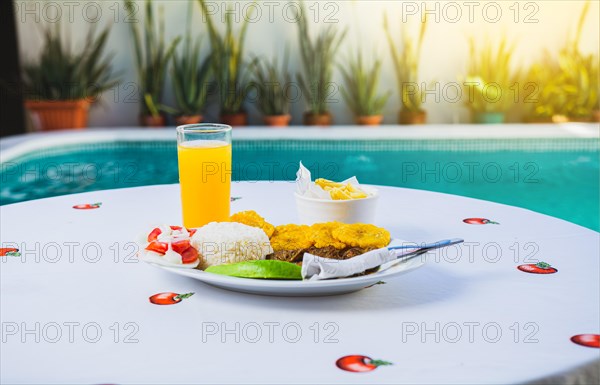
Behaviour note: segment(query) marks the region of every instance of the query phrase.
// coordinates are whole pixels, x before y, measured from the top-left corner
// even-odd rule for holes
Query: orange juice
[[[231,157],[232,151],[231,144],[223,141],[213,140],[194,140],[178,144],[179,179],[180,183],[184,226],[188,228],[196,228],[215,221],[228,221],[230,214]]]

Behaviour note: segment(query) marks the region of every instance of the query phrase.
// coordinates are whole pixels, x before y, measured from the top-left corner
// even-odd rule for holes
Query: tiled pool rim
[[[296,126],[287,128],[244,127],[234,128],[233,139],[243,146],[250,146],[258,150],[265,149],[274,141],[278,141],[279,148],[287,143],[297,149],[304,142],[312,148],[316,146],[324,151],[334,149],[351,151],[356,148],[356,143],[360,142],[362,146],[384,150],[463,151],[467,150],[480,151],[522,150],[535,152],[540,151],[598,151],[600,146],[600,124],[565,123],[561,124],[452,125],[397,126],[384,126],[376,128],[369,128],[353,126],[339,126],[323,128],[303,127]],[[61,148],[76,146],[95,148],[120,142],[142,141],[151,147],[155,142],[159,147],[165,142],[175,141],[175,127],[157,129],[135,128],[90,129],[77,131],[64,131],[48,133],[37,133],[22,135],[0,139],[0,162],[5,162],[34,153],[60,151]]]

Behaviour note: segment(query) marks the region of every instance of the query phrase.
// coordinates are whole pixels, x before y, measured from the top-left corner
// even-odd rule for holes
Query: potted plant
[[[252,15],[245,16],[238,35],[236,36],[233,29],[233,12],[225,11],[225,30],[224,35],[218,32],[205,0],[199,0],[201,8],[205,18],[210,39],[213,72],[219,89],[220,107],[220,121],[231,126],[247,126],[247,114],[243,109],[243,104],[250,77],[248,66],[244,61],[244,44],[249,21]]]
[[[398,48],[391,34],[388,23],[387,15],[384,15],[384,27],[389,45],[394,65],[398,87],[401,98],[401,108],[399,114],[399,120],[400,124],[424,124],[426,121],[426,111],[422,109],[423,99],[419,81],[419,64],[424,36],[425,36],[427,25],[427,19],[421,22],[419,36],[415,44],[414,40],[406,32],[403,23],[401,28],[402,44],[402,51]]]
[[[212,63],[210,55],[200,61],[201,39],[199,36],[192,46],[191,28],[192,4],[190,1],[188,9],[187,31],[184,43],[182,55],[174,54],[172,60],[172,81],[173,89],[177,105],[175,112],[175,120],[178,125],[192,124],[201,123],[203,119],[202,112],[205,106],[208,94]]]
[[[521,101],[523,108],[524,120],[529,123],[552,123],[557,115],[564,98],[564,92],[557,76],[558,69],[552,63],[549,56],[546,54],[542,60],[533,64],[525,74],[521,82],[522,88],[525,92],[524,96]]]
[[[592,55],[586,56],[565,47],[559,54],[559,59],[557,60],[547,55],[542,62],[533,64],[528,72],[525,88],[534,83],[535,87],[533,94],[527,96],[523,102],[526,110],[525,120],[529,122],[553,122],[558,123],[570,121],[583,122],[593,121],[595,112],[598,108],[598,60]]]
[[[114,77],[110,63],[111,58],[103,56],[109,32],[108,27],[97,36],[95,28],[89,29],[85,42],[85,47],[79,52],[73,53],[71,48],[64,45],[60,35],[60,25],[56,24],[55,28],[47,28],[43,34],[43,46],[41,54],[37,61],[28,63],[23,66],[23,84],[26,95],[25,107],[39,118],[42,130],[47,131],[63,129],[79,129],[87,127],[89,109],[94,100],[103,92],[114,87],[119,81]]]
[[[382,111],[390,95],[390,91],[384,94],[378,94],[378,86],[381,68],[381,61],[377,59],[370,69],[366,68],[361,52],[357,50],[356,57],[348,59],[346,68],[341,67],[341,70],[344,82],[344,86],[341,90],[344,100],[355,116],[356,122],[360,125],[375,126],[380,125],[383,119]]]
[[[590,83],[591,90],[594,94],[589,98],[593,101],[595,98],[595,104],[592,105],[592,122],[600,122],[600,56],[596,56],[592,61],[592,67]]]
[[[291,76],[288,70],[288,56],[286,51],[285,59],[280,71],[278,68],[278,63],[276,58],[270,63],[265,60],[256,59],[253,61],[252,70],[254,74],[254,78],[252,85],[257,91],[257,104],[258,108],[263,115],[263,119],[266,125],[276,127],[281,127],[288,126],[291,119],[289,112],[290,108],[290,99],[287,90],[288,85],[291,84]]]
[[[145,126],[154,127],[166,126],[165,116],[161,111],[163,91],[168,65],[181,38],[179,35],[168,44],[165,44],[164,27],[164,11],[162,7],[159,8],[158,28],[155,22],[152,0],[145,0],[145,18],[143,28],[143,42],[136,23],[129,23],[131,34],[134,42],[135,58],[142,99],[140,115],[140,123]],[[125,0],[125,6],[130,15],[137,11],[132,0]]]
[[[587,55],[582,52],[579,47],[583,27],[590,6],[590,2],[586,2],[583,7],[578,23],[575,35],[572,41],[568,39],[565,45],[559,53],[557,66],[559,70],[558,75],[559,81],[562,83],[565,99],[561,113],[570,121],[583,122],[588,122],[592,120],[594,115],[597,117],[599,106],[599,67],[598,56],[591,54]]]
[[[593,55],[585,55],[575,50],[565,48],[560,55],[559,61],[560,75],[558,80],[562,82],[562,88],[564,92],[565,101],[561,114],[567,117],[568,121],[581,122],[588,122],[592,120],[594,112],[598,110],[598,63],[596,59]]]
[[[573,40],[569,39],[556,55],[546,52],[542,60],[530,67],[524,86],[535,85],[534,93],[530,95],[523,101],[526,108],[526,121],[533,122],[556,122],[579,121],[586,122],[600,119],[599,94],[600,88],[598,56],[583,54],[578,47],[584,22],[588,12],[590,3],[588,1],[583,8]]]
[[[470,56],[471,60],[464,83],[465,90],[463,94],[467,106],[471,112],[473,122],[481,124],[496,124],[505,122],[506,114],[514,104],[514,97],[511,91],[511,86],[517,82],[518,72],[512,69],[512,58],[514,46],[510,46],[504,37],[496,48],[489,41],[479,52],[474,41],[471,37],[470,42]]]
[[[590,90],[590,94],[589,99],[592,110],[591,119],[592,122],[600,122],[600,56],[595,56],[597,57],[591,59],[590,62],[591,66],[590,71],[591,74],[589,84]]]
[[[347,29],[340,33],[332,26],[322,31],[313,42],[310,37],[307,19],[308,13],[304,4],[300,2],[300,9],[296,17],[299,29],[299,41],[302,64],[304,72],[297,74],[298,83],[309,109],[304,113],[304,124],[326,126],[332,124],[332,117],[328,108],[328,99],[331,93],[335,57],[340,45],[346,35]]]

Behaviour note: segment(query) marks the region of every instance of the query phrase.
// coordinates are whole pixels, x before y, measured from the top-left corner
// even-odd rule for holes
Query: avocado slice
[[[231,264],[226,264],[211,266],[205,269],[206,272],[217,274],[242,278],[270,279],[283,280],[302,280],[301,267],[293,263],[275,260],[252,260]]]

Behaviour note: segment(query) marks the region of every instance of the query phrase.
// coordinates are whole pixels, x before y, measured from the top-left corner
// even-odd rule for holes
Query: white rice
[[[262,260],[269,254],[273,252],[268,237],[262,229],[235,222],[213,222],[199,228],[192,238],[191,244],[197,249],[200,254],[200,268],[204,269],[210,266],[228,263],[235,263],[250,260]]]

